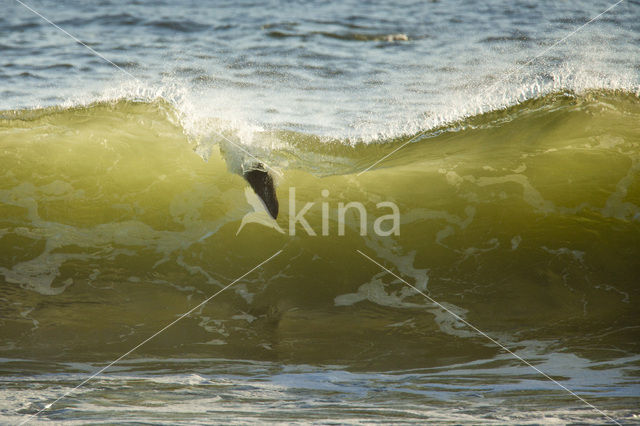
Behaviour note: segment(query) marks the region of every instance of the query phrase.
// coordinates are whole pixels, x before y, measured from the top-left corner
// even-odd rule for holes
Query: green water
[[[358,249],[569,386],[589,393],[590,400],[617,415],[628,416],[638,405],[640,234],[640,103],[634,95],[618,92],[591,92],[581,95],[555,93],[508,109],[470,118],[422,136],[364,174],[358,173],[414,136],[367,145],[322,140],[301,133],[265,132],[257,137],[284,141],[264,159],[282,173],[277,188],[281,208],[277,223],[284,232],[250,221],[238,231],[253,196],[242,176],[230,172],[224,154],[215,147],[206,163],[197,152],[206,141],[193,137],[180,126],[180,117],[162,100],[150,103],[123,101],[68,108],[0,112],[0,356],[5,359],[2,374],[25,394],[24,413],[32,412],[40,400],[32,382],[12,382],[16,373],[32,377],[55,372],[67,387],[128,350],[277,251],[283,253],[129,356],[147,363],[143,369],[128,363],[120,385],[146,392],[146,375],[158,372],[183,378],[184,366],[202,359],[243,360],[234,384],[263,364],[275,369],[302,368],[303,374],[363,374],[343,381],[385,382],[390,374],[404,374],[402,382],[433,398],[439,391],[419,388],[441,373],[470,369],[474,383],[460,386],[478,394],[529,395],[514,411],[575,407],[577,421],[602,418],[359,254]],[[399,235],[376,236],[372,222],[389,211],[375,205],[386,200],[396,204],[400,213]],[[359,217],[348,213],[344,235],[339,235],[337,205],[354,201],[362,203],[367,212],[366,235],[360,235]],[[304,217],[317,235],[311,237],[299,224],[290,236],[290,190],[295,187],[297,210],[307,202],[315,203]],[[137,404],[128,392],[122,404]],[[328,222],[328,235],[322,235],[323,216]],[[402,391],[388,396],[404,402]],[[511,423],[519,417],[495,415]],[[406,421],[416,418],[406,406]]]

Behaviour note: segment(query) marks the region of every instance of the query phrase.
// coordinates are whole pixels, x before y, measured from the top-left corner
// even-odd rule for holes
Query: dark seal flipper
[[[260,198],[271,216],[275,219],[277,218],[279,207],[274,184],[272,176],[264,169],[262,164],[258,164],[256,168],[248,171],[243,175],[254,191]]]

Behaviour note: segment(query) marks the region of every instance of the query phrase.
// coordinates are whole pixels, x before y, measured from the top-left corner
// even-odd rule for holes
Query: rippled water
[[[479,5],[474,2],[385,2],[381,1],[307,2],[216,2],[215,7],[203,2],[104,2],[100,3],[39,1],[32,6],[142,81],[132,87],[125,83],[131,79],[16,3],[9,4],[11,12],[0,17],[3,84],[0,109],[58,104],[74,99],[87,100],[98,94],[130,94],[145,90],[178,99],[191,115],[213,117],[247,125],[302,129],[318,134],[369,139],[411,133],[452,118],[489,109],[556,88],[622,88],[637,92],[638,54],[638,6],[633,2],[623,2],[610,13],[522,69],[518,68],[612,4],[606,1],[548,2],[497,1]],[[403,34],[409,41],[386,41],[388,36]]]
[[[349,372],[337,365],[320,369],[316,366],[198,359],[143,359],[135,362],[126,361],[108,375],[100,378],[50,411],[46,418],[56,422],[125,422],[133,420],[157,424],[227,423],[232,424],[245,424],[249,422],[316,422],[324,424],[345,423],[432,423],[479,424],[602,423],[602,417],[587,407],[575,406],[572,397],[561,391],[551,388],[534,374],[517,376],[511,371],[507,360],[396,372],[372,373]],[[10,393],[13,404],[24,405],[31,397],[24,387],[41,388],[40,397],[56,398],[60,392],[75,385],[92,371],[89,365],[55,365],[58,369],[76,371],[42,377],[30,378],[20,385],[4,382],[3,397]],[[624,408],[625,392],[606,390],[576,377],[567,383],[584,394],[604,392],[611,401],[609,409]],[[560,356],[552,361],[556,367],[577,368],[578,359]],[[25,362],[2,366],[16,372],[26,367]],[[20,421],[22,417],[6,416],[5,421]],[[499,378],[505,373],[511,375],[509,379]],[[601,380],[612,380],[616,378],[602,376]],[[637,421],[637,417],[629,417],[629,423]],[[524,382],[527,388],[526,394],[522,391]],[[513,382],[518,376],[520,384]]]
[[[215,2],[60,2],[32,0],[29,5],[119,66],[107,63],[16,2],[7,2],[0,26],[0,422],[108,423],[133,422],[164,424],[276,422],[509,424],[572,423],[639,422],[640,262],[640,4],[627,0],[559,45],[553,44],[610,6],[608,2],[339,2]],[[253,154],[265,160],[279,172],[277,191],[282,210],[276,223],[268,220],[237,168]],[[82,381],[279,250],[283,253],[77,390]],[[400,235],[380,236],[371,232],[380,201],[394,201],[401,213]],[[370,216],[363,236],[355,215],[347,220],[345,235],[339,235],[335,207],[350,201],[361,202]],[[276,231],[288,229],[293,187],[297,203],[315,202],[306,217],[316,237],[299,226],[294,236]],[[594,409],[496,346],[450,313],[480,329],[598,408]],[[451,311],[446,312],[356,252],[369,255]],[[68,392],[66,396],[36,417],[28,417]],[[323,237],[324,202],[331,211]]]

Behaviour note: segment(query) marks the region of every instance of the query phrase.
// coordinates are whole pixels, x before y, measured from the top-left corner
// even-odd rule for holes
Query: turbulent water
[[[544,50],[611,4],[565,4],[496,3],[489,5],[418,3],[401,7],[381,3],[229,5],[118,3],[61,5],[46,0],[30,5],[110,59],[126,73],[96,57],[16,2],[0,21],[1,80],[0,152],[0,422],[135,422],[158,424],[277,422],[368,423],[638,423],[640,402],[640,118],[637,3],[625,2],[553,50]],[[271,221],[239,171],[257,158],[271,168],[281,206],[277,221]],[[229,288],[36,417],[28,417],[232,282]],[[479,333],[488,335],[594,406],[589,406]],[[396,233],[391,233],[390,203],[399,211]],[[340,203],[361,204],[340,219]],[[306,227],[296,217],[307,203]]]

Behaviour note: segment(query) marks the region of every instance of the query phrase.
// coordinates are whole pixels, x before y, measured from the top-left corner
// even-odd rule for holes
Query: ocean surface
[[[307,424],[640,424],[640,2],[626,0],[589,22],[616,3],[605,1],[471,1],[213,2],[5,0],[0,23],[0,423],[248,424],[253,422]],[[259,160],[275,178],[281,213],[273,222],[241,174]],[[400,213],[396,232],[390,232],[390,204]],[[357,203],[360,207],[340,218],[340,204]],[[290,221],[306,206],[305,223]]]

